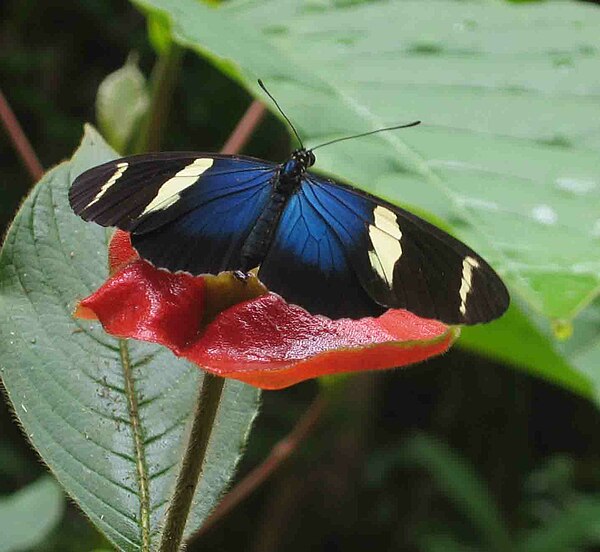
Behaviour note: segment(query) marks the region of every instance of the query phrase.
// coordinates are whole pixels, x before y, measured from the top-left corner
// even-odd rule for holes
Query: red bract
[[[107,332],[118,337],[139,339],[165,345],[175,353],[220,376],[234,378],[265,389],[283,388],[303,380],[329,374],[390,368],[415,363],[446,351],[458,334],[458,330],[433,320],[423,319],[403,310],[390,310],[378,318],[331,320],[321,316],[314,316],[298,306],[288,304],[278,295],[268,292],[255,277],[243,283],[229,273],[212,276],[193,277],[184,273],[171,273],[156,268],[140,258],[132,247],[128,234],[117,230],[111,242],[109,256],[111,277],[94,293],[80,302],[75,314],[79,317],[99,320]]]

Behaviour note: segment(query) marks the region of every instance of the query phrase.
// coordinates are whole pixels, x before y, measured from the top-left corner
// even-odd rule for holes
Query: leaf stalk
[[[205,372],[201,388],[199,393],[187,445],[167,515],[164,529],[162,534],[158,552],[178,552],[181,548],[186,524],[202,468],[214,422],[222,394],[224,379]]]
[[[178,80],[183,53],[183,49],[175,43],[171,43],[165,52],[160,55],[152,71],[151,82],[151,98],[149,108],[141,129],[140,136],[133,149],[133,153],[142,153],[150,151],[159,151],[168,117],[174,91]]]

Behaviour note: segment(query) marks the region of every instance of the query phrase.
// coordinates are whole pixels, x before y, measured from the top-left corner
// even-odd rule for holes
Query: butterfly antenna
[[[381,132],[395,130],[405,128],[413,127],[419,125],[422,121],[415,121],[411,123],[383,128],[359,134],[340,138],[329,141],[321,144],[310,149],[313,151],[318,148],[335,143],[356,138],[367,136]]]
[[[303,143],[299,135],[291,121],[283,111],[275,99],[267,89],[261,79],[258,79],[258,84],[273,102],[281,114],[285,119],[293,131],[303,150],[304,148]]]

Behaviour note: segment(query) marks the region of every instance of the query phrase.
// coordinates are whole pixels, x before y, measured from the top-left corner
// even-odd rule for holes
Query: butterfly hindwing
[[[415,215],[375,197],[345,185],[309,175],[302,185],[305,199],[320,213],[324,221],[340,240],[345,254],[361,285],[372,299],[379,304],[391,308],[404,308],[424,317],[438,319],[450,324],[471,324],[489,321],[499,316],[506,310],[509,300],[507,291],[501,280],[482,258],[461,242]]]
[[[71,188],[70,200],[74,210],[84,218],[106,226],[112,225],[131,232],[133,245],[143,257],[160,267],[174,271],[185,270],[195,275],[239,268],[239,254],[244,241],[267,203],[276,166],[268,162],[245,157],[194,153],[152,154],[125,158],[96,167],[78,177]]]
[[[321,314],[331,318],[376,316],[383,313],[386,309],[373,301],[364,290],[350,262],[345,247],[331,226],[305,195],[306,190],[302,188],[291,197],[283,213],[268,253],[260,267],[258,276],[269,289],[282,295],[288,302],[298,304],[313,314]]]

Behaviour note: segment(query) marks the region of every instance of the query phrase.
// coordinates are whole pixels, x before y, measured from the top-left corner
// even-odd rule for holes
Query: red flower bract
[[[165,345],[175,353],[199,365],[205,370],[220,376],[234,378],[265,389],[278,389],[322,375],[391,368],[417,362],[446,351],[458,334],[458,330],[433,320],[423,319],[403,310],[390,310],[377,318],[331,320],[321,316],[315,316],[271,293],[253,276],[243,283],[228,272],[213,276],[194,277],[184,273],[172,273],[156,268],[140,258],[132,247],[127,232],[116,231],[109,249],[110,277],[97,291],[79,303],[75,315],[82,318],[98,319],[108,333],[119,337],[140,339]]]

